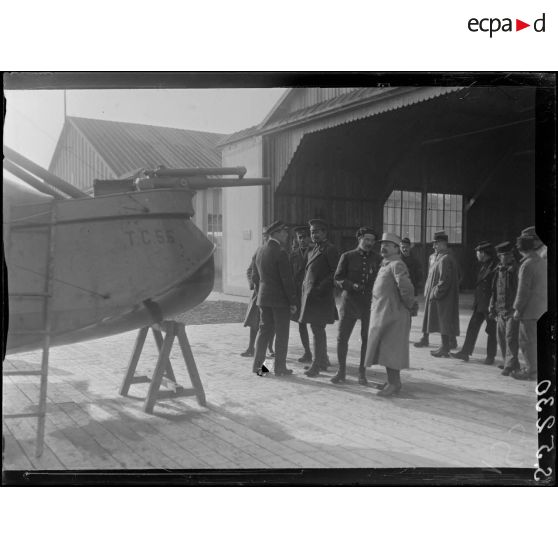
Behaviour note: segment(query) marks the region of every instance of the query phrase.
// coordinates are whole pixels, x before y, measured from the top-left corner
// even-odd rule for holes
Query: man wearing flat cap
[[[494,362],[497,350],[496,331],[496,323],[489,313],[489,309],[494,277],[497,265],[496,253],[493,245],[489,242],[483,241],[475,247],[476,259],[481,263],[477,276],[474,295],[473,311],[468,326],[464,343],[460,351],[452,353],[452,357],[467,361],[472,354],[482,324],[486,322],[485,330],[487,334],[487,354],[484,363],[491,366]]]
[[[377,395],[387,397],[398,393],[401,388],[400,370],[409,368],[409,337],[411,325],[411,315],[416,313],[418,305],[414,295],[414,288],[410,280],[408,269],[401,259],[400,252],[401,239],[392,233],[384,233],[381,242],[381,253],[383,259],[374,284],[368,341],[365,364],[369,366],[378,364],[386,367],[388,383]]]
[[[275,360],[274,371],[277,376],[292,374],[292,370],[286,368],[286,362],[289,334],[290,314],[296,312],[296,291],[287,253],[284,246],[288,238],[288,229],[280,220],[270,224],[266,231],[270,238],[266,244],[257,252],[255,264],[255,276],[259,286],[257,301],[260,311],[260,324],[256,342],[256,347],[252,371],[260,375],[265,358],[265,352],[274,327],[275,330]]]
[[[307,324],[303,323],[298,322],[299,319],[301,305],[302,287],[304,279],[306,265],[311,248],[309,226],[299,226],[294,228],[294,232],[296,236],[296,245],[293,249],[289,257],[293,276],[297,292],[297,312],[291,316],[291,320],[297,321],[298,323],[299,333],[304,350],[304,354],[298,360],[298,362],[305,363],[312,363],[312,353],[310,349],[309,336]]]
[[[513,304],[514,312],[513,318],[519,321],[519,343],[525,362],[525,368],[519,371],[512,372],[512,378],[523,380],[535,380],[537,376],[537,321],[547,310],[547,261],[539,256],[534,238],[530,235],[518,237],[516,246],[522,256],[519,269],[517,293]]]
[[[361,350],[359,368],[359,383],[366,385],[366,371],[364,363],[367,345],[373,285],[381,262],[381,257],[373,251],[377,236],[373,229],[365,227],[360,227],[357,232],[358,247],[342,254],[334,276],[335,283],[342,291],[339,313],[340,317],[337,342],[337,351],[339,367],[336,375],[330,381],[336,384],[345,382],[346,372],[346,364],[349,340],[357,320],[361,319]]]
[[[496,269],[493,284],[489,310],[489,314],[497,320],[497,339],[504,362],[502,375],[507,376],[520,369],[518,357],[519,347],[518,343],[519,325],[518,321],[513,319],[513,303],[517,292],[518,274],[518,265],[513,253],[513,246],[511,242],[503,242],[495,247],[500,262]]]
[[[434,234],[433,244],[434,250],[434,256],[425,285],[425,305],[423,327],[423,331],[426,335],[438,331],[441,335],[442,346],[436,351],[431,351],[432,356],[450,358],[450,338],[459,336],[459,273],[457,263],[448,249],[448,236],[443,230]]]
[[[547,258],[547,246],[543,243],[539,237],[536,232],[535,226],[531,226],[524,229],[521,233],[521,237],[533,237],[534,241],[535,250],[540,257],[546,260]]]
[[[308,257],[302,289],[300,323],[309,323],[313,334],[314,344],[314,352],[312,364],[305,373],[309,377],[316,377],[321,370],[327,370],[328,363],[327,350],[326,324],[332,324],[338,319],[338,315],[335,303],[333,276],[337,267],[339,257],[336,247],[327,240],[327,224],[322,219],[314,219],[309,222],[311,239],[315,245]]]

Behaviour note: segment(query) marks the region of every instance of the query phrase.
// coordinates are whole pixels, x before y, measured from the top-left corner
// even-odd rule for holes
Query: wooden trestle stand
[[[198,402],[201,406],[206,406],[205,394],[189,342],[186,333],[184,324],[173,321],[166,321],[139,329],[132,356],[120,390],[120,395],[127,396],[130,386],[137,383],[149,383],[149,387],[143,408],[146,413],[152,414],[155,403],[159,400],[188,396],[196,396]],[[142,376],[135,376],[136,369],[149,329],[151,329],[159,351],[159,356],[152,377]],[[176,337],[179,343],[186,367],[193,387],[188,390],[177,384],[169,356]],[[170,389],[161,392],[160,388],[161,384]]]

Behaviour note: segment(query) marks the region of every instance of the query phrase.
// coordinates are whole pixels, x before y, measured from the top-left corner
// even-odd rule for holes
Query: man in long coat
[[[441,333],[441,347],[436,351],[431,351],[432,356],[450,358],[450,337],[459,335],[459,273],[457,263],[448,249],[448,235],[443,231],[435,233],[433,243],[435,254],[434,261],[430,267],[425,287],[425,305],[423,331],[429,333],[437,332]]]
[[[249,343],[248,348],[239,356],[248,357],[253,357],[255,353],[255,342],[260,322],[260,312],[257,303],[258,290],[259,284],[256,282],[258,278],[255,275],[256,264],[255,264],[257,252],[261,247],[254,253],[246,272],[249,287],[252,293],[247,309],[245,319],[243,325],[250,328]],[[268,348],[268,353],[270,357],[274,357],[273,342],[275,332],[273,331],[270,338]],[[269,240],[269,236],[264,231],[263,236],[264,245]]]
[[[537,321],[547,310],[547,260],[538,255],[536,242],[531,235],[526,236],[522,235],[517,240],[517,247],[523,257],[520,263],[517,291],[513,306],[514,310],[513,318],[519,321],[519,343],[525,362],[525,368],[519,371],[512,372],[512,378],[526,380],[537,380]]]
[[[477,276],[474,295],[473,311],[467,329],[465,340],[461,350],[450,356],[467,362],[472,354],[482,324],[486,322],[487,344],[487,355],[484,363],[491,366],[494,362],[497,350],[496,327],[496,322],[490,315],[489,310],[494,278],[497,266],[497,262],[495,250],[492,244],[488,242],[482,242],[475,248],[477,260],[481,263]]]
[[[283,247],[288,238],[288,228],[280,221],[275,221],[267,229],[270,239],[256,254],[256,266],[255,273],[259,286],[257,303],[260,308],[260,324],[256,342],[256,348],[252,371],[260,375],[265,358],[265,353],[273,328],[276,334],[275,347],[275,364],[274,371],[277,376],[292,374],[292,370],[286,368],[290,320],[290,315],[296,311],[296,291],[288,258],[288,254]]]
[[[411,242],[408,237],[403,238],[400,246],[401,252],[401,258],[408,268],[411,281],[414,287],[415,296],[417,296],[423,285],[423,273],[420,261],[411,254]]]
[[[314,219],[309,221],[311,238],[315,246],[308,256],[302,288],[301,309],[299,321],[303,323],[309,323],[313,334],[314,344],[314,356],[311,366],[305,373],[309,377],[316,377],[321,370],[327,370],[328,363],[327,352],[326,324],[333,324],[338,318],[335,301],[333,276],[337,266],[339,257],[336,247],[327,240],[327,224],[322,219]]]
[[[382,259],[373,249],[377,237],[374,229],[362,227],[357,230],[358,248],[342,253],[334,277],[335,284],[342,290],[339,312],[340,316],[337,343],[337,349],[339,368],[337,373],[330,381],[335,384],[344,383],[346,376],[346,364],[349,340],[357,320],[361,320],[361,352],[359,366],[359,384],[367,385],[365,365],[364,364],[367,346],[373,285]]]
[[[394,233],[384,233],[381,242],[381,252],[383,259],[374,284],[370,322],[370,327],[366,357],[366,367],[378,364],[386,367],[388,382],[386,387],[377,394],[381,396],[392,396],[401,390],[400,369],[409,368],[409,339],[411,324],[411,315],[415,314],[418,307],[414,294],[414,287],[411,282],[407,267],[401,260],[400,251],[400,239]]]
[[[301,305],[302,285],[304,280],[306,264],[311,250],[310,239],[310,234],[308,226],[300,226],[293,229],[296,235],[296,246],[292,251],[289,258],[297,292],[297,304],[298,310],[295,314],[291,316],[291,320],[297,321],[301,340],[304,350],[304,355],[298,359],[298,362],[305,363],[312,363],[312,353],[310,349],[309,336],[307,324],[298,322],[299,318]]]

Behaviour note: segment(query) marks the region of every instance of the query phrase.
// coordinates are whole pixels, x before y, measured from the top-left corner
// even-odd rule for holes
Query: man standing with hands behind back
[[[293,372],[286,367],[290,321],[290,315],[296,313],[296,291],[287,253],[284,248],[288,238],[288,229],[281,221],[277,221],[268,226],[266,233],[271,237],[266,244],[256,253],[255,271],[259,285],[257,303],[260,308],[260,325],[256,341],[256,350],[253,365],[253,372],[261,376],[261,371],[265,358],[265,352],[274,326],[276,337],[275,344],[275,367],[274,371],[276,376],[289,375]]]

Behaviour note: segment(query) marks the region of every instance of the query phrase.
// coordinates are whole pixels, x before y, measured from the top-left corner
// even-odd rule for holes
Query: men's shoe
[[[283,376],[292,375],[294,370],[285,368],[286,369],[276,370],[275,370],[274,374],[277,376]]]
[[[264,364],[258,369],[254,369],[251,371],[259,376],[264,376],[269,373],[269,369]]]
[[[331,382],[335,384],[340,384],[345,383],[346,380],[345,373],[338,372],[337,374],[330,379]]]
[[[537,378],[537,373],[535,372],[528,372],[527,370],[523,369],[521,370],[516,370],[512,372],[511,371],[511,375],[514,379],[521,380],[536,380]]]
[[[418,348],[428,347],[430,343],[423,338],[416,342],[415,341],[414,346]]]
[[[485,361],[484,362],[485,365],[493,365],[495,360],[494,357],[486,357]]]
[[[501,368],[503,368],[501,374],[501,375],[505,376],[509,376],[513,371],[513,369],[504,367]]]
[[[450,344],[449,346],[450,350],[458,349],[457,348],[457,340],[454,338],[450,340]]]
[[[324,371],[324,372],[328,370],[328,367],[324,364],[319,364],[318,367],[320,371]],[[311,369],[313,365],[309,365],[304,367],[305,370],[309,370]]]
[[[253,357],[254,355],[254,349],[247,349],[247,350],[240,354],[240,356],[245,357]]]
[[[500,370],[504,370],[505,366],[503,364],[499,364],[501,365],[498,365],[498,367]]]
[[[312,361],[312,354],[310,353],[305,353],[303,356],[298,359],[298,362],[303,363],[311,363]]]
[[[454,358],[462,360],[466,362],[470,361],[469,360],[469,355],[468,355],[462,351],[458,351],[460,352],[452,353],[451,352],[451,357]]]
[[[304,374],[308,377],[316,377],[319,375],[320,369],[319,367],[315,366],[311,366]]]
[[[401,389],[401,384],[388,384],[385,388],[378,392],[377,395],[383,397],[390,397],[397,394]]]
[[[437,349],[439,350],[434,351],[430,351],[431,355],[437,358],[448,358],[450,357],[450,353],[442,348]]]

